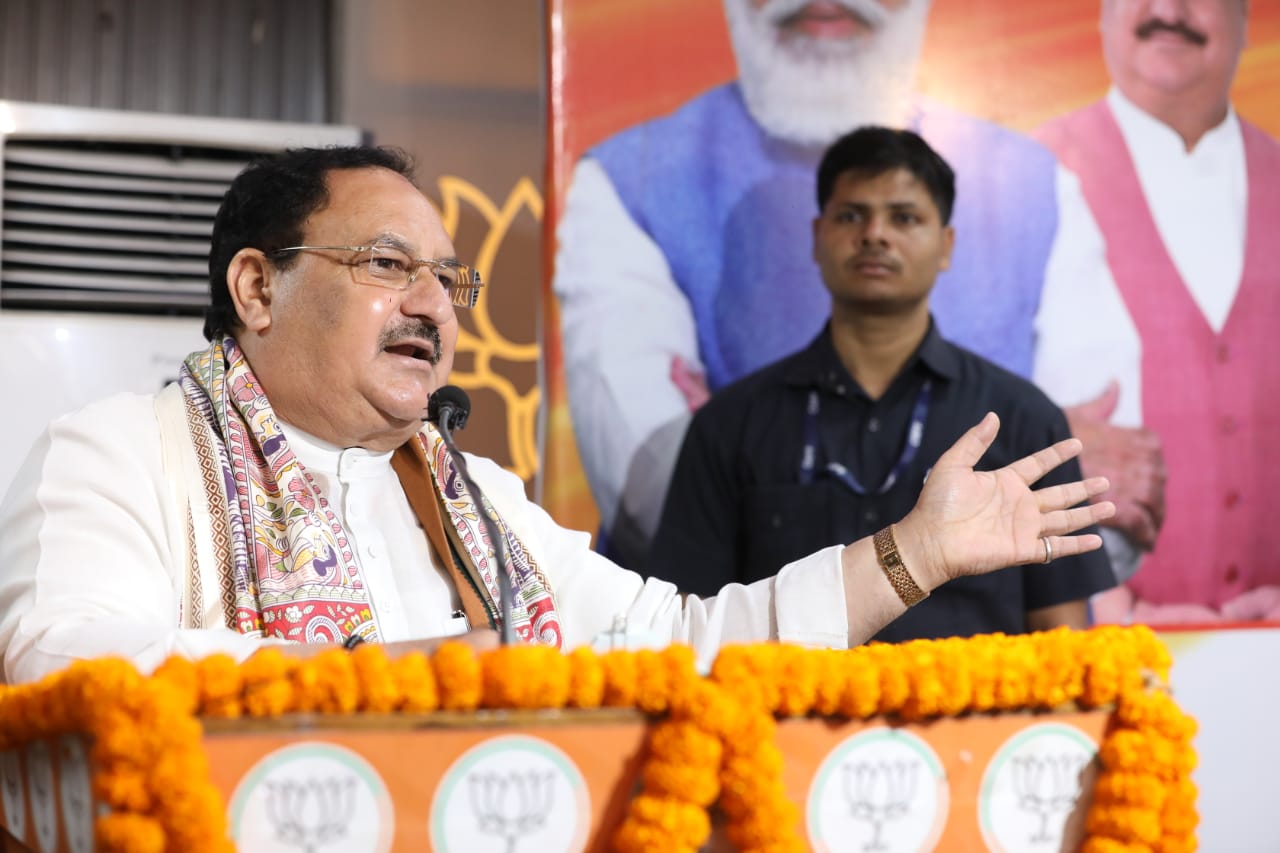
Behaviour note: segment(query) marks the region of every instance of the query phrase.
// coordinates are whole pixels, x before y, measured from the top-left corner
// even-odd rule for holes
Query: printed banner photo
[[[956,171],[955,252],[931,294],[931,310],[942,336],[1041,386],[1086,444],[1082,468],[1110,476],[1120,513],[1105,534],[1121,586],[1094,605],[1097,617],[1158,623],[1280,619],[1280,549],[1266,515],[1268,486],[1280,469],[1280,336],[1269,332],[1280,318],[1280,251],[1268,236],[1280,219],[1280,102],[1280,4],[1214,0],[1164,6],[1136,0],[1053,0],[1031,4],[977,0],[554,0],[550,5],[550,102],[544,327],[547,407],[545,503],[560,523],[596,531],[598,547],[628,567],[642,569],[690,414],[719,389],[808,345],[825,323],[831,304],[812,259],[816,166],[827,144],[858,125],[877,124],[915,129]],[[1166,476],[1131,463],[1131,447],[1158,440]]]

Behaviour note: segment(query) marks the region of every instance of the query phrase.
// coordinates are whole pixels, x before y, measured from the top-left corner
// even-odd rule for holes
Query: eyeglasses
[[[329,258],[351,268],[354,281],[358,284],[405,291],[412,285],[424,268],[428,269],[446,290],[453,305],[468,308],[475,307],[483,283],[477,269],[452,259],[415,259],[401,249],[391,244],[381,243],[365,246],[337,246],[303,245],[282,248],[269,253],[272,258],[299,251],[343,251],[353,253],[349,259]]]

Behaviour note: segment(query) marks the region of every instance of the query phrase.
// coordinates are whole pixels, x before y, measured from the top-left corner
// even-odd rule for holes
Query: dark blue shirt
[[[915,504],[931,465],[989,410],[1001,416],[1001,431],[976,468],[993,471],[1070,435],[1064,414],[1036,386],[945,340],[932,324],[923,342],[882,396],[873,401],[850,376],[835,351],[828,327],[805,349],[725,387],[695,414],[681,450],[651,554],[648,574],[674,582],[682,591],[710,596],[730,582],[749,583],[776,574],[784,565],[829,545],[852,543],[905,516]],[[995,632],[1024,633],[1027,611],[1078,600],[1115,584],[1106,552],[1097,552],[950,581],[880,632],[876,639],[889,641]],[[814,389],[820,397],[816,467],[835,461],[847,467],[872,494],[858,495],[830,475],[819,474],[811,484],[800,483],[807,400]],[[920,387],[931,382],[930,403],[919,452],[886,494],[873,493],[900,458]],[[1073,460],[1045,475],[1038,487],[1081,479],[1079,464]]]

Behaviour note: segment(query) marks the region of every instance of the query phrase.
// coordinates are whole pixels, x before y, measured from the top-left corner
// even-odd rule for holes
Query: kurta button
[[[1221,419],[1221,430],[1224,435],[1232,435],[1237,431],[1239,423],[1237,419],[1229,415],[1224,415]]]
[[[1228,344],[1224,343],[1220,343],[1217,348],[1217,360],[1221,363],[1227,363],[1230,359],[1230,348]]]
[[[1232,564],[1227,567],[1225,574],[1225,582],[1233,584],[1239,579],[1239,570],[1237,564]]]
[[[878,432],[880,425],[878,418],[872,417],[867,421],[867,431],[874,433]]]
[[[878,514],[873,510],[868,510],[864,513],[863,517],[866,522],[870,524],[875,523],[878,519]]]
[[[1229,509],[1233,508],[1238,505],[1240,498],[1239,492],[1235,490],[1230,490],[1226,495],[1224,499],[1224,506]]]
[[[782,526],[782,519],[781,515],[776,513],[771,516],[770,521],[772,527],[779,530]]]

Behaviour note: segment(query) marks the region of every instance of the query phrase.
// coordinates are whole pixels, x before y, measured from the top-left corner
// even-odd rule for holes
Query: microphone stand
[[[496,524],[486,509],[483,494],[471,477],[463,454],[458,450],[451,433],[450,424],[457,409],[447,403],[442,406],[437,425],[451,459],[476,503],[485,532],[494,546],[498,564],[496,572],[499,593],[500,641],[501,645],[512,645],[517,641],[511,618],[514,596],[510,575],[508,570],[509,562],[505,538],[500,535]]]

